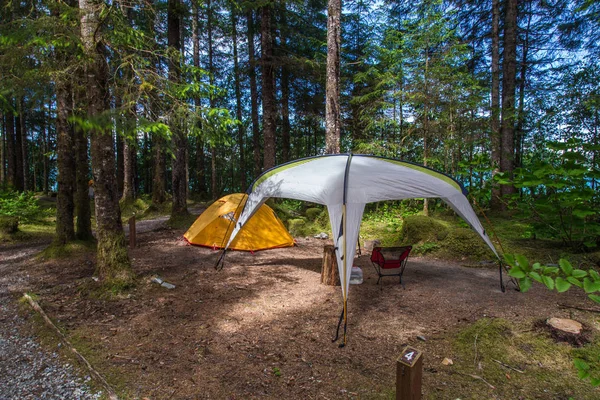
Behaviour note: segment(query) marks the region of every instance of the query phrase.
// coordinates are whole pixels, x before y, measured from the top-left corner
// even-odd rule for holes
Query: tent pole
[[[347,337],[346,333],[347,325],[347,292],[349,288],[347,284],[347,213],[347,209],[346,205],[347,201],[347,191],[351,160],[352,160],[352,153],[349,153],[345,170],[344,178],[343,191],[342,218],[343,249],[343,284],[342,282],[343,293],[344,326],[344,337],[343,344],[339,347],[344,347],[347,342]]]
[[[347,291],[348,289],[346,285],[347,279],[347,268],[346,245],[346,206],[347,205],[343,204],[342,209],[343,231],[343,286],[344,290],[343,303],[344,325],[344,329],[343,344],[340,345],[340,347],[344,347],[347,342],[346,330],[347,324]]]

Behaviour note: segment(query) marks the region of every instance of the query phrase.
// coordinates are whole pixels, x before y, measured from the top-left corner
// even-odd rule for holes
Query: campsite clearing
[[[322,248],[326,240],[298,238],[298,247],[253,253],[229,252],[224,270],[217,272],[213,267],[219,252],[188,245],[181,237],[183,230],[166,229],[138,235],[139,247],[130,252],[134,269],[141,277],[139,286],[126,295],[108,300],[93,297],[95,283],[90,278],[94,268],[90,256],[34,263],[15,274],[29,274],[27,289],[38,293],[41,306],[65,331],[75,345],[125,398],[196,399],[287,398],[291,399],[330,398],[392,399],[395,379],[395,359],[406,343],[425,351],[424,399],[529,398],[550,399],[565,398],[591,399],[600,397],[600,391],[579,380],[568,356],[570,349],[534,331],[534,323],[549,316],[575,318],[597,330],[597,314],[557,308],[556,302],[579,303],[586,297],[575,292],[559,295],[538,287],[525,294],[513,290],[500,293],[496,269],[465,268],[453,262],[411,257],[404,276],[405,290],[392,279],[375,286],[376,275],[365,254],[355,261],[364,270],[365,283],[350,287],[348,345],[343,350],[331,342],[342,304],[339,288],[319,285]],[[171,291],[149,282],[156,275],[177,286]],[[521,375],[498,364],[494,359],[525,372]],[[454,365],[442,366],[443,358],[452,358]],[[428,341],[417,341],[416,336],[424,336]],[[498,321],[499,326],[485,321]]]

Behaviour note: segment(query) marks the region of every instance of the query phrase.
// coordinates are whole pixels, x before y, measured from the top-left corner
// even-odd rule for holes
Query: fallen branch
[[[495,386],[492,385],[488,382],[482,377],[477,375],[465,373],[457,372],[455,372],[461,375],[467,376],[477,380],[480,380],[486,384],[492,389],[495,389]]]
[[[600,313],[600,309],[596,308],[592,308],[576,306],[558,303],[559,304],[557,304],[559,308],[576,309],[576,310],[593,312]]]
[[[40,314],[46,324],[47,325],[56,332],[60,339],[67,348],[80,359],[81,362],[86,366],[90,373],[98,383],[102,385],[107,393],[110,400],[118,400],[118,397],[116,393],[104,378],[97,372],[83,355],[76,350],[67,338],[50,319],[38,303],[30,296],[26,293],[24,293],[24,297],[29,303],[34,310]]]
[[[499,364],[504,367],[519,373],[523,374],[526,372],[518,369],[502,362],[498,360],[494,359],[491,359],[495,362]]]

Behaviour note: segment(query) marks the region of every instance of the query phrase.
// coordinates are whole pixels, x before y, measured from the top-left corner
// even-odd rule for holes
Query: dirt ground
[[[367,255],[359,256],[354,263],[364,269],[364,284],[350,286],[349,298],[348,345],[342,349],[332,342],[342,305],[340,288],[320,285],[320,270],[324,240],[300,238],[296,247],[251,253],[228,252],[224,270],[216,271],[213,267],[220,252],[187,244],[182,238],[182,231],[164,229],[138,235],[138,247],[130,252],[134,268],[142,281],[128,296],[108,301],[88,297],[85,287],[92,283],[93,260],[89,258],[35,263],[19,273],[27,273],[30,287],[37,293],[46,312],[65,328],[76,345],[84,347],[84,353],[97,355],[91,361],[126,397],[156,399],[240,399],[259,398],[284,399],[393,398],[395,387],[395,360],[405,345],[410,344],[424,351],[424,398],[435,392],[439,399],[453,376],[440,363],[449,354],[447,334],[482,317],[500,317],[513,321],[529,321],[550,316],[570,316],[569,311],[557,309],[557,301],[576,304],[585,298],[576,292],[559,295],[537,287],[524,295],[510,288],[505,294],[500,291],[497,269],[466,268],[457,263],[421,258],[410,258],[404,275],[405,289],[392,277],[376,285],[377,278]],[[482,381],[478,398],[499,398]],[[155,275],[177,286],[169,290],[149,281]],[[538,398],[554,398],[541,394]],[[427,341],[417,340],[422,335]]]

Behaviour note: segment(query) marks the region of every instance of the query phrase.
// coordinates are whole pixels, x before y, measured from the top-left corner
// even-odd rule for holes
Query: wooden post
[[[135,215],[131,217],[130,217],[128,221],[129,223],[129,244],[130,248],[135,248],[136,246],[136,232]]]
[[[422,376],[422,369],[423,361],[422,352],[407,345],[404,349],[397,361],[396,394],[396,400],[421,400]]]
[[[321,283],[326,285],[335,286],[340,286],[339,270],[338,272],[337,259],[335,253],[335,249],[333,245],[325,245],[324,248],[321,275]]]

